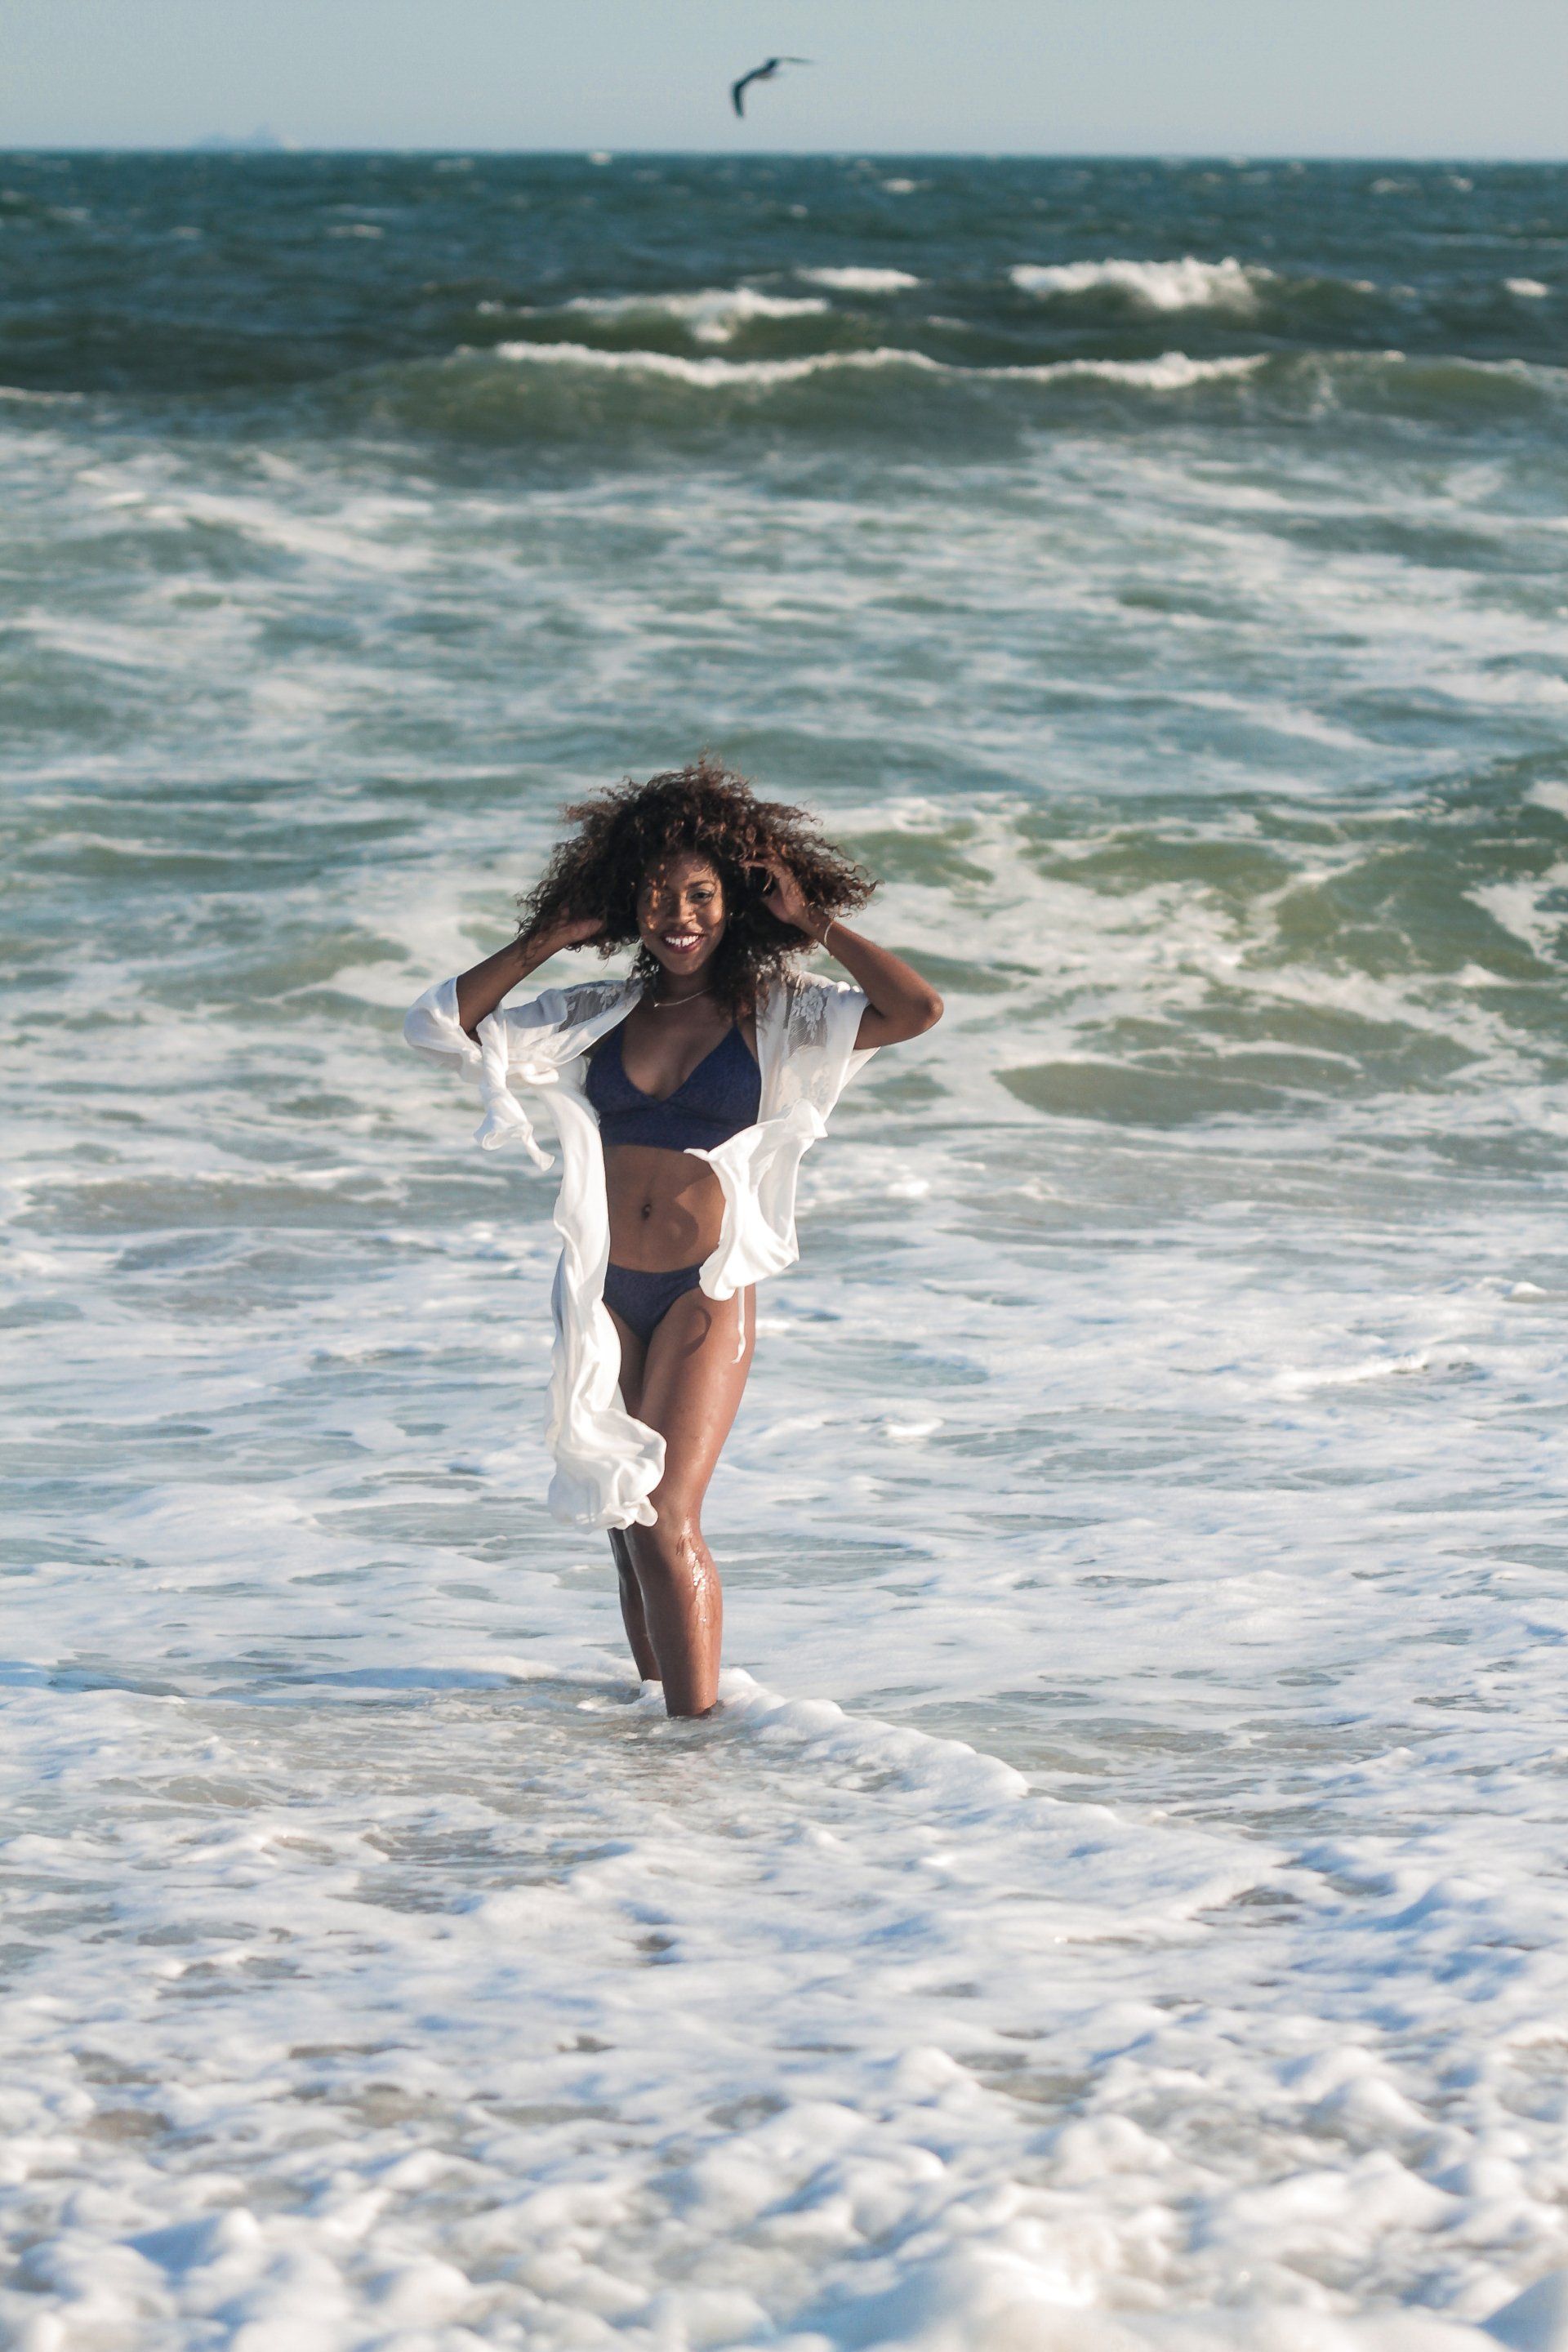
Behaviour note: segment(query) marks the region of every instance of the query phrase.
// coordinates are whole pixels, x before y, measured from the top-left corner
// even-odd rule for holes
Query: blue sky
[[[1327,154],[1559,157],[1568,153],[1568,0],[0,0],[0,145],[185,145],[211,132],[245,133],[262,122],[300,145],[547,148]],[[728,112],[728,80],[773,50],[797,51],[814,63],[757,94],[744,126]]]

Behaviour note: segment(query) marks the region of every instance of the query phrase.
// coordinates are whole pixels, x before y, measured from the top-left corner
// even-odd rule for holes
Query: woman
[[[549,1442],[556,1463],[550,1504],[561,1518],[610,1530],[626,1633],[639,1674],[660,1681],[670,1715],[702,1716],[716,1701],[721,1632],[721,1591],[700,1524],[702,1500],[744,1390],[754,1337],[753,1283],[794,1261],[795,1172],[847,1080],[875,1049],[916,1036],[941,1018],[942,999],[906,962],[845,925],[875,887],[795,809],[757,800],[743,779],[709,761],[605,793],[564,813],[579,830],[555,851],[511,944],[420,998],[405,1024],[410,1045],[476,1075],[487,1112],[477,1139],[489,1149],[513,1134],[546,1167],[514,1083],[551,1102],[563,1153]],[[507,993],[555,953],[592,943],[603,955],[636,941],[638,954],[628,980],[549,990],[529,1004],[501,1007]],[[856,984],[804,980],[794,967],[813,944],[827,947]]]

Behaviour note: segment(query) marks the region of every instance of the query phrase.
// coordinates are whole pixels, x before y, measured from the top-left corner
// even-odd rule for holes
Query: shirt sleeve
[[[537,1039],[560,1023],[558,991],[517,1008],[502,1008],[479,1024],[477,1041],[463,1029],[458,1014],[457,980],[451,977],[428,988],[409,1010],[403,1025],[405,1043],[428,1059],[470,1075],[478,1084],[485,1113],[474,1137],[481,1149],[493,1150],[510,1139],[520,1142],[536,1169],[546,1170],[553,1163],[537,1141],[532,1122],[509,1084],[512,1035],[531,1033]]]
[[[404,1039],[416,1051],[432,1060],[449,1066],[478,1070],[481,1060],[481,1048],[463,1029],[458,1016],[457,978],[448,978],[427,988],[410,1009],[404,1023]]]
[[[779,1108],[788,1108],[795,1100],[806,1100],[825,1118],[830,1114],[847,1083],[871,1057],[874,1048],[858,1048],[856,1042],[860,1021],[868,1003],[864,992],[854,984],[812,978],[795,983],[788,999],[785,1064],[779,1093]]]

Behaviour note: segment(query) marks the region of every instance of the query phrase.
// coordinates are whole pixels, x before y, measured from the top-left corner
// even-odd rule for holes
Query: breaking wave
[[[1033,428],[1138,430],[1152,403],[1186,403],[1195,414],[1310,429],[1330,416],[1445,423],[1455,430],[1562,427],[1568,371],[1528,362],[1425,358],[1396,352],[1194,354],[1175,348],[1150,357],[1073,357],[1030,364],[959,365],[894,344],[765,358],[521,340],[370,371],[327,388],[328,402],[348,404],[363,424],[535,448],[592,445],[605,464],[634,460],[647,442],[709,447],[751,427],[820,442],[871,440],[890,451],[938,438],[950,457],[983,452]]]
[[[868,294],[889,294],[914,289],[922,282],[920,278],[906,271],[890,268],[846,266],[840,267],[798,268],[794,274],[801,280],[837,291]]]
[[[496,346],[495,357],[513,362],[575,366],[622,373],[644,373],[709,389],[788,384],[826,373],[864,373],[895,370],[961,382],[1048,382],[1091,379],[1156,390],[1186,389],[1197,383],[1228,381],[1255,372],[1264,362],[1254,354],[1196,360],[1176,351],[1150,361],[1079,360],[994,368],[959,368],[943,363],[921,352],[893,348],[818,353],[781,360],[690,359],[655,352],[607,352],[583,345],[515,342]]]
[[[1191,257],[1163,261],[1114,258],[1047,265],[1021,264],[1008,273],[1017,289],[1045,300],[1110,291],[1142,310],[1163,312],[1208,309],[1249,312],[1256,307],[1259,288],[1271,280],[1273,273],[1263,268],[1245,266],[1233,257],[1209,262]]]
[[[786,298],[742,287],[653,294],[635,293],[614,297],[577,296],[562,306],[562,310],[613,324],[668,321],[686,330],[698,341],[719,343],[731,341],[741,329],[757,320],[773,320],[822,315],[829,307],[822,298]]]

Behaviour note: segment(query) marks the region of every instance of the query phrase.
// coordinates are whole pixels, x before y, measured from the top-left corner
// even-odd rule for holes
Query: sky
[[[0,146],[185,146],[213,134],[244,136],[261,125],[301,147],[1256,154],[1559,158],[1568,154],[1568,0],[0,0]],[[729,110],[728,82],[776,50],[813,60],[754,93],[742,124]]]

